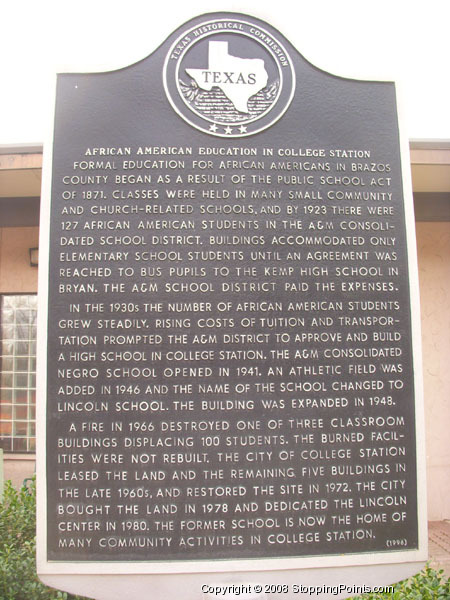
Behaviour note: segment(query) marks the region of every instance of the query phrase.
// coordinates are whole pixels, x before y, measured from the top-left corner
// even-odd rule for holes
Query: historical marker
[[[43,574],[211,573],[266,571],[262,580],[281,582],[276,570],[297,574],[301,568],[406,563],[424,560],[424,505],[417,491],[423,470],[420,389],[420,356],[416,349],[417,283],[408,253],[414,254],[413,220],[408,185],[403,182],[401,153],[394,83],[345,80],[312,67],[274,28],[249,16],[217,13],[196,18],[179,29],[153,55],[123,70],[93,74],[63,74],[58,77],[50,193],[44,204],[43,230],[48,229],[48,273],[42,268],[41,312],[49,315],[41,330],[41,420],[46,423],[46,443],[41,440],[40,569]]]

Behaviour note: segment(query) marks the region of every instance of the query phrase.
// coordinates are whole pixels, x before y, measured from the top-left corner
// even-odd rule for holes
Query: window
[[[36,383],[36,337],[37,295],[0,295],[0,446],[7,452],[35,452],[35,405]]]

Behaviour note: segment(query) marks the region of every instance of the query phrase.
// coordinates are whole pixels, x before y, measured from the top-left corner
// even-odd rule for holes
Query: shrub
[[[12,485],[10,481],[6,481],[3,498],[0,504],[0,600],[84,600],[79,597],[49,588],[38,580],[36,573],[35,553],[36,549],[35,529],[36,521],[36,496],[35,481],[31,480],[28,486],[23,486],[18,492]]]
[[[29,486],[24,486],[17,492],[10,482],[6,482],[3,499],[0,503],[0,600],[89,600],[50,588],[39,581],[36,574],[35,556],[36,546],[35,532],[36,518],[36,496],[35,481],[31,480]],[[351,600],[450,600],[450,580],[444,577],[443,571],[438,572],[427,565],[418,575],[394,585],[394,593],[370,594],[355,597]]]
[[[424,569],[416,575],[408,579],[395,584],[392,593],[381,593],[367,594],[350,599],[352,600],[450,600],[450,579],[446,578],[442,570],[436,571],[427,564]]]

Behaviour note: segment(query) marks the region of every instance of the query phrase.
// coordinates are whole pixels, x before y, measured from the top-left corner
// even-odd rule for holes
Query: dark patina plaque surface
[[[321,556],[412,550],[418,547],[413,363],[406,230],[394,83],[346,80],[314,68],[272,27],[245,15],[215,14],[199,17],[180,28],[153,54],[131,67],[108,73],[59,75],[57,91],[51,200],[47,380],[47,475],[48,559],[56,561],[159,561]]]

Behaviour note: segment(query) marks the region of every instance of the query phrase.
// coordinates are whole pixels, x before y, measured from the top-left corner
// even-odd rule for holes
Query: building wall
[[[38,246],[39,227],[8,227],[0,229],[0,293],[37,293],[37,276],[38,268],[30,266],[29,255],[29,248]],[[35,470],[35,456],[5,454],[4,459],[4,473],[5,479],[11,479],[14,485],[20,486],[24,478],[31,476]]]
[[[450,519],[450,446],[449,442],[450,420],[450,370],[449,366],[450,346],[450,222],[418,222],[416,226],[421,300],[426,431],[427,446],[428,496],[428,514],[430,520]],[[38,227],[0,228],[0,293],[28,293],[37,291],[37,269],[29,266],[28,248],[38,246]],[[34,457],[21,455],[5,455],[5,478],[12,479],[15,484],[20,484],[23,479],[34,472]]]
[[[16,455],[4,454],[4,477],[5,481],[9,479],[16,488],[20,488],[24,481],[24,479],[31,477],[35,473],[36,455]]]
[[[450,364],[449,360],[450,354],[450,222],[418,222],[416,225],[421,305],[426,433],[428,494],[428,515],[430,520],[450,519]]]
[[[39,227],[0,227],[0,293],[37,293],[37,274],[38,268],[30,266],[29,252],[29,248],[38,247]]]

